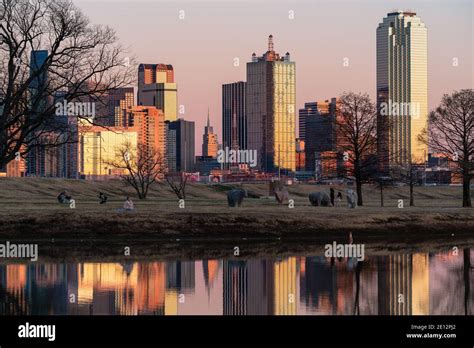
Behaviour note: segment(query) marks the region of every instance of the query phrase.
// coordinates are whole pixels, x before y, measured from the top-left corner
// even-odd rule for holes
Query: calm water
[[[108,263],[70,263],[0,264],[0,314],[99,315],[187,315],[200,314],[223,315],[283,315],[306,314],[332,315],[421,314],[474,314],[472,263],[474,252],[465,248],[455,255],[450,252],[433,254],[424,253],[402,254],[393,254],[385,256],[369,256],[360,264],[354,259],[332,259],[318,256],[239,260],[229,259],[186,261],[164,261]]]

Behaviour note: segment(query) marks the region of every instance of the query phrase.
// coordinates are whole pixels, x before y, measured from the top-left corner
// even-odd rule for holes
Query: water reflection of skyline
[[[292,315],[297,314],[338,315],[368,315],[473,314],[472,280],[470,275],[472,267],[470,250],[466,249],[457,255],[451,253],[429,254],[425,253],[405,254],[372,257],[361,263],[351,259],[331,259],[320,256],[304,257],[288,257],[276,259],[177,261],[57,264],[0,264],[0,314],[93,315],[188,315],[197,314],[226,315]]]

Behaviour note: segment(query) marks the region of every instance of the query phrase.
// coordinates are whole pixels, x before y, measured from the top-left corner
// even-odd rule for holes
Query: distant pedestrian
[[[338,192],[337,196],[336,200],[337,198],[337,206],[340,206],[342,202],[343,196],[342,198],[342,193],[340,192]]]
[[[100,204],[105,204],[107,202],[108,198],[108,196],[101,192],[100,191],[99,196]]]
[[[331,204],[334,208],[335,206],[335,192],[334,188],[330,188],[330,198]]]

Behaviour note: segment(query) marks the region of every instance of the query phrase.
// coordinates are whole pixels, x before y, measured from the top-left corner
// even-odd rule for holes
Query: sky
[[[473,37],[474,1],[470,0],[332,0],[205,0],[72,0],[93,23],[107,25],[115,30],[120,41],[140,63],[164,63],[173,65],[178,86],[178,104],[184,106],[184,113],[179,117],[196,122],[196,156],[201,153],[202,137],[209,107],[211,122],[221,142],[221,94],[222,84],[246,80],[246,65],[254,51],[259,56],[267,50],[267,37],[273,34],[275,51],[283,55],[288,51],[296,65],[297,109],[303,107],[305,102],[330,99],[346,91],[367,92],[375,100],[376,80],[376,28],[386,14],[396,9],[416,11],[428,28],[428,92],[430,110],[438,105],[443,94],[466,88],[473,88],[474,74],[473,64],[474,56]],[[350,65],[344,68],[344,61]]]

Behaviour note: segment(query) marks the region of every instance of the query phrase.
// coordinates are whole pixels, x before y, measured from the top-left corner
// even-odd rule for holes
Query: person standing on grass
[[[340,192],[338,192],[337,197],[337,206],[340,206],[342,202],[342,193]]]
[[[334,188],[331,187],[330,190],[330,198],[331,204],[334,208],[335,206],[335,192]]]
[[[101,192],[100,191],[99,196],[100,204],[105,204],[107,202],[108,198],[108,196]]]

